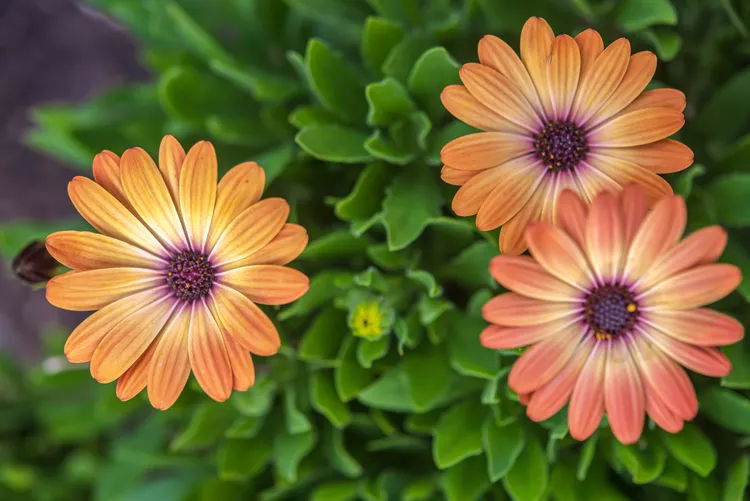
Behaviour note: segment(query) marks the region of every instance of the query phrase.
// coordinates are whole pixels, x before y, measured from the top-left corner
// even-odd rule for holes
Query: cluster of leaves
[[[310,293],[274,315],[284,341],[280,355],[259,361],[256,386],[221,405],[210,401],[194,386],[165,414],[151,410],[141,396],[130,403],[117,403],[112,386],[98,387],[85,370],[60,363],[60,347],[51,349],[50,363],[0,379],[0,495],[1,499],[190,500],[417,500],[612,501],[632,499],[742,500],[750,471],[750,342],[726,348],[736,370],[720,383],[695,377],[702,414],[675,436],[650,427],[639,444],[625,447],[615,441],[604,422],[595,436],[582,445],[569,437],[564,411],[541,425],[530,422],[504,380],[517,352],[494,352],[480,347],[481,305],[499,290],[486,269],[497,250],[497,232],[478,232],[471,221],[454,217],[446,205],[456,190],[439,181],[439,150],[447,141],[472,130],[448,116],[438,100],[442,87],[458,81],[458,63],[476,60],[476,44],[483,34],[494,33],[515,46],[523,23],[531,14],[545,17],[558,32],[574,33],[593,25],[609,42],[626,33],[636,50],[653,49],[662,61],[656,83],[686,91],[688,121],[680,137],[696,151],[697,164],[668,181],[689,201],[691,230],[716,222],[731,229],[726,259],[750,273],[750,251],[742,244],[750,226],[750,137],[749,4],[690,0],[527,0],[185,0],[175,1],[89,0],[123,23],[143,47],[144,63],[154,73],[154,83],[116,88],[82,107],[49,107],[35,111],[37,126],[28,136],[31,145],[89,171],[92,155],[104,148],[119,152],[138,144],[154,154],[163,134],[172,133],[186,145],[203,138],[214,142],[223,170],[245,159],[258,161],[267,171],[268,192],[290,200],[293,220],[307,227],[312,241],[296,264],[312,277]],[[355,338],[348,324],[353,308],[376,299],[390,318],[379,337]],[[2,227],[0,250],[8,258],[29,240],[71,223],[17,223]],[[717,306],[749,324],[750,279]]]

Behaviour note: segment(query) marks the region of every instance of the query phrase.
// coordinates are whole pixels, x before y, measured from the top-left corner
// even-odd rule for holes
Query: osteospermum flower
[[[520,44],[520,59],[504,41],[489,35],[480,40],[478,51],[480,63],[465,64],[459,72],[463,85],[450,85],[441,95],[445,107],[459,120],[484,131],[452,140],[442,149],[442,180],[460,187],[452,203],[453,211],[460,216],[476,215],[476,225],[481,231],[502,227],[499,244],[503,254],[520,254],[527,248],[522,235],[528,223],[539,220],[555,222],[558,195],[566,188],[576,190],[588,203],[601,189],[618,190],[632,181],[644,186],[649,202],[673,191],[658,174],[680,171],[693,163],[693,152],[682,143],[666,138],[680,129],[684,122],[685,95],[675,89],[659,89],[642,92],[655,73],[657,58],[650,51],[632,54],[628,40],[620,38],[604,49],[602,39],[596,31],[588,29],[574,38],[564,35],[557,36],[543,19],[532,17],[523,28]]]
[[[304,227],[286,223],[290,206],[281,198],[260,199],[266,181],[263,169],[253,162],[243,163],[230,170],[217,185],[217,159],[211,142],[199,142],[186,154],[177,141],[169,135],[161,143],[158,167],[142,148],[127,149],[121,159],[106,150],[95,157],[93,165],[94,180],[76,176],[69,185],[69,195],[78,212],[100,233],[65,231],[52,234],[45,241],[50,254],[74,271],[53,278],[46,286],[49,303],[68,310],[98,310],[77,327],[66,342],[65,355],[73,363],[90,362],[91,375],[102,384],[118,379],[116,393],[123,401],[132,398],[148,385],[148,397],[154,408],[169,408],[182,392],[191,371],[208,396],[219,401],[227,400],[233,389],[246,390],[255,382],[251,353],[266,356],[276,353],[281,343],[276,328],[256,303],[275,305],[289,303],[307,292],[310,280],[299,271],[283,266],[299,255],[309,241]]]
[[[481,343],[488,348],[507,349],[529,346],[515,362],[509,374],[508,385],[521,396],[531,420],[542,421],[554,415],[568,402],[568,420],[571,436],[581,441],[593,434],[605,412],[615,437],[626,445],[640,439],[645,413],[659,426],[674,434],[682,428],[684,421],[695,418],[698,409],[695,391],[683,366],[706,376],[719,377],[729,374],[732,365],[716,346],[731,344],[743,338],[743,326],[732,318],[703,306],[723,298],[739,285],[742,275],[736,266],[715,263],[727,243],[726,231],[716,226],[700,229],[681,240],[686,220],[685,202],[674,194],[660,199],[649,214],[644,189],[630,184],[620,196],[605,191],[596,196],[590,210],[573,191],[563,192],[558,205],[559,228],[543,221],[531,225],[525,232],[532,256],[497,256],[489,268],[495,279],[510,291],[488,301],[483,308],[483,317],[492,324],[481,333]]]

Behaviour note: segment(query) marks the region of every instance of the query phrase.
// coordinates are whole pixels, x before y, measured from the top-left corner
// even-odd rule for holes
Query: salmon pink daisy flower
[[[186,154],[175,138],[166,135],[160,147],[158,166],[142,148],[130,148],[120,157],[106,150],[96,156],[93,163],[94,180],[76,176],[69,185],[69,195],[78,212],[101,233],[66,231],[50,234],[45,243],[51,255],[73,270],[48,281],[46,294],[50,303],[64,309],[80,311],[97,310],[74,330],[65,344],[65,356],[73,363],[90,362],[91,375],[102,384],[117,380],[116,394],[123,400],[132,398],[147,386],[151,405],[162,410],[172,406],[182,391],[192,370],[203,391],[217,401],[227,400],[233,389],[246,390],[255,382],[252,354],[268,356],[277,352],[281,343],[275,326],[257,304],[282,305],[303,296],[310,282],[302,272],[284,266],[300,254],[309,240],[304,227],[286,223],[290,206],[281,198],[260,199],[265,183],[264,170],[252,161],[233,167],[217,185],[217,158],[211,142],[199,142]]]
[[[624,444],[636,443],[642,433],[646,413],[659,427],[676,434],[698,411],[695,390],[682,366],[709,377],[722,377],[730,373],[731,363],[717,347],[734,343],[744,336],[743,326],[735,319],[705,307],[731,293],[741,282],[741,271],[733,265],[715,263],[727,243],[726,231],[716,226],[706,227],[681,239],[687,221],[684,199],[674,195],[664,196],[649,213],[645,189],[637,185],[629,185],[618,195],[608,191],[596,195],[590,209],[573,191],[564,191],[558,205],[559,227],[541,221],[528,226],[526,237],[532,257],[503,255],[494,258],[489,268],[494,278],[509,291],[489,300],[483,307],[483,317],[492,324],[481,333],[481,344],[492,349],[511,349],[529,346],[514,363],[507,381],[527,406],[527,415],[534,421],[546,420],[568,404],[567,415],[571,436],[582,441],[595,431],[605,413],[615,437]]]
[[[631,54],[630,43],[623,37],[605,48],[600,34],[590,28],[574,38],[564,35],[556,36],[544,19],[533,17],[526,22],[521,33],[520,57],[503,41],[491,35],[484,36],[478,47],[479,63],[466,63],[460,70],[461,85],[449,85],[442,93],[443,104],[457,119],[483,131],[457,138],[446,145],[441,152],[443,181],[460,187],[451,206],[458,216],[475,216],[479,230],[490,230],[502,226],[499,243],[502,254],[521,254],[526,248],[523,231],[529,223],[540,220],[556,223],[558,195],[566,189],[576,190],[587,203],[601,190],[619,190],[631,181],[643,185],[650,203],[672,191],[668,183],[657,174],[681,171],[692,164],[694,154],[687,146],[668,138],[684,125],[685,95],[674,89],[644,90],[654,75],[658,58],[648,51]]]

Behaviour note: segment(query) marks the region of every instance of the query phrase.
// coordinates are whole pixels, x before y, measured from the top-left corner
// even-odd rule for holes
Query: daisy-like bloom
[[[615,437],[624,444],[636,443],[642,432],[645,413],[661,428],[676,434],[698,411],[695,390],[681,365],[705,376],[724,377],[731,371],[731,363],[717,347],[734,343],[744,336],[743,326],[733,318],[703,307],[728,295],[742,282],[738,267],[715,263],[727,243],[726,231],[716,226],[703,228],[682,239],[687,214],[683,199],[673,195],[662,197],[649,213],[645,190],[637,185],[628,185],[620,195],[605,191],[596,196],[590,208],[572,191],[562,193],[558,206],[559,226],[537,221],[525,231],[532,256],[497,256],[489,267],[494,278],[510,291],[488,301],[483,308],[483,317],[492,324],[481,333],[481,344],[492,349],[508,349],[530,346],[516,360],[509,374],[508,385],[521,396],[533,421],[546,420],[568,404],[568,420],[571,436],[582,441],[595,431],[605,412]]]
[[[123,400],[131,399],[148,385],[148,397],[154,408],[167,409],[181,394],[191,371],[204,391],[216,401],[226,400],[234,389],[245,391],[255,382],[252,354],[268,356],[277,352],[281,343],[275,326],[257,304],[278,305],[296,300],[308,290],[310,280],[301,272],[284,266],[300,254],[309,240],[304,227],[286,223],[290,206],[281,198],[260,199],[265,183],[264,170],[252,161],[235,166],[217,183],[217,157],[210,142],[198,142],[186,154],[174,137],[166,136],[161,143],[158,167],[142,148],[127,149],[121,158],[108,150],[96,155],[93,164],[94,181],[78,176],[69,183],[69,195],[76,209],[100,233],[64,231],[50,235],[45,242],[50,253],[72,271],[49,280],[46,293],[50,303],[64,309],[82,311],[97,310],[75,329],[65,344],[65,355],[73,363],[90,362],[91,375],[102,384],[117,380],[116,395]]]
[[[529,223],[540,220],[556,222],[558,195],[567,188],[576,190],[589,204],[600,190],[619,190],[631,181],[643,185],[650,202],[672,192],[670,185],[657,174],[676,172],[688,167],[693,161],[693,152],[682,143],[666,138],[679,130],[684,122],[685,95],[675,89],[660,89],[643,92],[655,72],[657,59],[651,51],[632,54],[629,41],[621,37],[605,49],[599,32],[589,29],[573,38],[567,35],[556,36],[544,19],[533,17],[523,27],[520,44],[520,57],[503,41],[489,34],[481,40],[478,47],[479,63],[465,64],[460,71],[461,85],[449,85],[442,93],[442,103],[454,116],[469,125],[484,131],[457,138],[446,145],[440,154],[443,162],[442,179],[447,183],[461,187],[453,199],[452,208],[460,216],[476,215],[476,226],[483,231],[502,226],[499,243],[502,254],[521,254],[526,248],[523,231]]]

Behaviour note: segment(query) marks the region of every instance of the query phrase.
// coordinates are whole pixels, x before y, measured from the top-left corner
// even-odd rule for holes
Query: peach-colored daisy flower
[[[217,183],[217,158],[212,144],[204,141],[196,143],[187,154],[173,137],[165,136],[160,147],[159,166],[140,148],[129,149],[120,157],[106,150],[96,156],[93,163],[94,180],[76,176],[69,185],[69,195],[76,209],[100,233],[64,231],[50,235],[45,242],[50,253],[72,271],[49,280],[46,293],[49,302],[61,308],[80,311],[98,310],[75,329],[65,344],[65,355],[73,363],[90,362],[91,375],[102,384],[118,379],[116,393],[123,401],[132,398],[148,385],[148,397],[154,408],[168,409],[182,392],[191,371],[205,392],[216,401],[226,400],[234,389],[245,390],[254,384],[254,368],[250,353],[266,356],[276,353],[281,343],[275,326],[256,304],[281,305],[301,297],[309,288],[309,279],[301,272],[284,266],[300,254],[309,240],[304,227],[286,223],[290,208],[285,200],[278,198],[260,200],[265,182],[264,170],[252,161],[235,166]]]
[[[568,404],[568,420],[571,436],[581,441],[593,434],[605,413],[617,440],[627,444],[639,440],[647,413],[659,427],[674,433],[681,429],[684,421],[694,419],[698,410],[695,390],[681,365],[706,376],[719,377],[729,374],[732,364],[716,346],[734,343],[744,336],[743,326],[733,318],[703,307],[726,296],[741,283],[741,272],[736,266],[715,263],[727,243],[726,231],[716,226],[701,229],[681,240],[687,218],[683,199],[674,195],[664,196],[649,213],[645,190],[637,185],[629,185],[618,195],[608,191],[597,194],[590,208],[571,190],[562,193],[558,206],[559,227],[540,221],[529,226],[525,234],[532,256],[497,256],[489,267],[494,278],[510,291],[488,301],[483,308],[483,317],[492,324],[481,333],[481,344],[492,349],[510,349],[528,346],[513,365],[507,382],[526,404],[528,416],[535,421],[546,420]]]
[[[643,92],[655,72],[657,59],[651,51],[632,54],[629,41],[621,37],[605,49],[599,32],[589,29],[573,38],[567,35],[556,36],[544,19],[533,17],[526,22],[521,35],[520,57],[502,40],[490,35],[483,37],[478,46],[479,63],[466,63],[460,70],[461,85],[449,85],[442,93],[443,104],[454,116],[467,124],[484,131],[454,139],[440,152],[443,163],[442,178],[447,183],[461,187],[453,199],[452,209],[459,216],[476,215],[476,225],[481,231],[502,227],[499,244],[503,254],[521,254],[526,248],[524,229],[530,222],[542,220],[555,222],[558,196],[566,188],[576,190],[589,204],[600,190],[617,190],[631,182],[643,185],[650,202],[673,191],[658,174],[680,171],[693,163],[693,152],[682,143],[666,138],[679,130],[684,122],[685,95],[675,89],[660,89]]]

